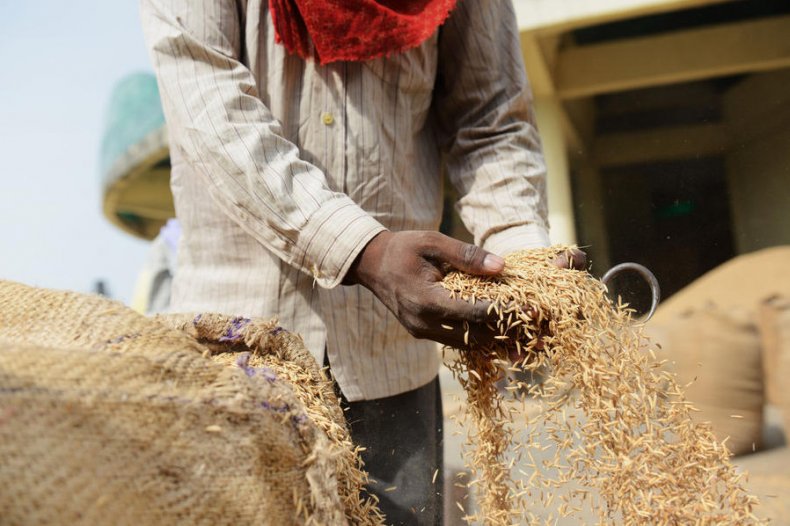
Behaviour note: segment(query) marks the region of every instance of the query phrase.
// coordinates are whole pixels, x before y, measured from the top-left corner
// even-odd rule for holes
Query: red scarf
[[[288,51],[306,59],[314,56],[322,65],[337,61],[365,61],[403,51],[417,46],[429,38],[444,21],[455,6],[457,0],[270,0],[270,9],[278,43],[282,43]]]

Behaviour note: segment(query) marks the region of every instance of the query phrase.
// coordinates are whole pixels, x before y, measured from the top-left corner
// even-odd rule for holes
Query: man
[[[451,300],[438,283],[449,267],[487,276],[502,271],[505,252],[548,244],[545,198],[545,174],[512,6],[503,0],[347,0],[216,0],[208,3],[183,0],[142,0],[142,20],[157,75],[171,139],[172,187],[182,232],[173,291],[173,309],[279,318],[282,325],[301,334],[320,363],[326,359],[343,396],[354,440],[368,448],[364,457],[389,524],[439,523],[441,476],[441,409],[437,376],[439,361],[433,340],[461,348],[466,323],[475,341],[491,338],[485,306]],[[476,239],[473,246],[436,233],[441,213],[441,162],[459,192],[458,210]]]

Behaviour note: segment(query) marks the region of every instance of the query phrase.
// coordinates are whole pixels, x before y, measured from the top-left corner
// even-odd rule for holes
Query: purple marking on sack
[[[197,326],[197,325],[202,317],[202,314],[197,314],[193,320],[193,326]]]
[[[236,359],[236,365],[242,369],[243,369],[247,376],[251,377],[255,375],[255,368],[249,366],[250,352],[244,352],[240,353]]]
[[[122,342],[127,339],[130,339],[138,337],[141,334],[138,332],[135,333],[127,334],[119,336],[115,338],[106,341],[107,344],[117,344]]]
[[[280,406],[275,406],[267,401],[262,401],[260,404],[262,408],[280,413],[285,413],[290,411],[290,407],[287,403]]]
[[[231,324],[223,335],[217,340],[220,342],[236,341],[239,340],[242,336],[239,331],[252,321],[248,318],[236,317],[231,320]]]
[[[268,367],[261,367],[257,368],[249,365],[249,361],[251,356],[251,352],[243,352],[238,354],[235,361],[236,365],[244,371],[248,377],[252,377],[258,374],[266,380],[270,382],[276,381],[277,377],[275,371]]]
[[[272,328],[271,334],[273,335],[277,335],[283,332],[286,332],[284,328],[280,326],[278,326],[273,329]]]
[[[238,355],[236,359],[236,363],[239,367],[243,368],[247,368],[249,363],[250,353],[248,352],[243,352]]]
[[[258,369],[263,377],[269,382],[273,382],[277,380],[277,377],[275,371],[268,367],[263,367]]]
[[[248,318],[239,317],[235,317],[231,322],[234,328],[239,329],[243,328],[245,326],[250,323],[251,320]]]

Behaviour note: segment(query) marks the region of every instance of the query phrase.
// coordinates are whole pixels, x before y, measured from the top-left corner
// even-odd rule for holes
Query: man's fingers
[[[453,323],[454,324],[466,322],[472,324],[490,324],[495,327],[499,320],[499,316],[496,310],[491,307],[491,301],[478,300],[474,303],[459,299],[452,299],[446,290],[437,285],[432,291],[426,301],[423,314],[435,320],[444,320],[445,324]],[[522,305],[518,310],[533,318],[537,315],[535,308],[529,305]],[[503,306],[504,312],[510,312],[511,307]]]
[[[444,235],[439,235],[433,241],[432,256],[460,271],[475,275],[496,275],[504,269],[504,259],[494,254],[488,252],[477,246],[459,241]]]
[[[563,268],[569,268],[577,270],[585,270],[587,263],[586,253],[577,249],[572,249],[561,254],[554,260],[554,264],[558,267]]]
[[[467,348],[473,345],[487,345],[500,336],[497,326],[500,318],[496,311],[491,307],[491,303],[486,301],[477,301],[474,305],[463,300],[454,300],[445,296],[434,303],[434,308],[430,309],[430,316],[434,321],[430,324],[431,328],[440,327],[441,331],[431,338],[441,343],[461,349]],[[534,308],[528,305],[520,309],[532,318],[538,316]],[[542,348],[540,344],[537,348]]]
[[[486,345],[492,342],[496,334],[489,327],[484,324],[464,324],[461,322],[456,321],[440,324],[441,331],[436,333],[434,339],[443,344],[459,349],[465,349],[469,348],[473,345]]]
[[[428,315],[435,319],[482,324],[496,321],[496,314],[490,307],[490,302],[486,301],[478,300],[474,303],[459,299],[454,299],[450,297],[449,292],[437,284],[431,288],[430,296],[426,298],[425,309]]]

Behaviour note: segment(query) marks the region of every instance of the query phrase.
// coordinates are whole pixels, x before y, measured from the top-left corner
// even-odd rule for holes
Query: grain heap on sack
[[[465,519],[499,526],[526,520],[530,523],[552,523],[561,517],[593,513],[601,523],[667,525],[703,524],[736,525],[760,523],[751,511],[757,500],[744,491],[742,477],[730,463],[728,449],[716,440],[708,424],[692,422],[690,414],[693,410],[673,376],[665,370],[626,306],[612,304],[603,285],[586,272],[557,268],[552,261],[570,246],[512,253],[501,276],[485,278],[449,273],[442,284],[456,297],[471,301],[489,301],[498,318],[498,337],[491,345],[472,345],[470,350],[461,350],[450,366],[467,394],[466,414],[470,422],[465,460],[473,475],[468,485],[476,494],[480,514]],[[536,416],[512,406],[496,385],[503,378],[508,378],[505,390],[521,400],[538,400],[542,409]],[[544,379],[529,386],[510,371],[524,371]],[[514,365],[508,358],[518,350],[523,356]],[[538,434],[550,437],[549,443],[538,441]],[[524,465],[528,471],[513,468]]]
[[[301,338],[278,327],[275,323],[211,315],[146,318],[117,303],[97,297],[39,289],[0,280],[0,525],[37,524],[316,524],[382,524],[375,503],[360,496],[366,480],[357,451],[352,446],[339,404],[330,384],[303,345]]]
[[[333,447],[332,458],[338,481],[338,490],[349,523],[359,525],[383,525],[383,519],[376,505],[375,496],[363,497],[363,488],[369,480],[363,468],[359,449],[352,442],[345,418],[333,386],[305,346],[301,336],[285,331],[273,321],[265,322],[214,314],[196,315],[160,315],[157,319],[190,335],[209,348],[212,361],[242,368],[248,376],[262,375],[269,382],[279,377],[286,380],[304,409],[307,418],[326,435]]]

